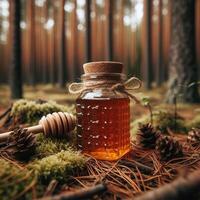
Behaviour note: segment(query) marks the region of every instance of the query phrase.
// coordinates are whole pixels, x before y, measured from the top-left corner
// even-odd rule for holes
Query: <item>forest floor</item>
[[[126,156],[114,162],[103,161],[97,160],[87,155],[85,155],[87,159],[84,170],[76,173],[77,174],[69,176],[70,181],[62,185],[62,187],[53,179],[42,189],[44,198],[50,194],[61,194],[57,199],[62,199],[62,194],[67,194],[70,200],[70,195],[79,192],[83,195],[99,194],[98,198],[94,199],[133,199],[134,197],[149,190],[153,190],[173,181],[183,172],[192,172],[198,170],[200,167],[200,146],[195,147],[190,144],[187,139],[187,134],[182,135],[173,133],[171,137],[173,141],[173,138],[180,142],[183,147],[183,153],[182,157],[177,157],[166,161],[161,159],[158,153],[157,149],[146,149],[138,145],[135,139],[132,142],[132,149]],[[54,86],[48,85],[37,85],[36,87],[24,86],[24,98],[30,100],[35,100],[39,99],[46,100],[51,100],[55,101],[59,104],[67,105],[68,106],[75,105],[75,100],[77,96],[69,94],[67,89],[60,89]],[[155,88],[149,91],[141,89],[140,93],[135,94],[138,98],[143,97],[149,97],[151,106],[153,111],[157,111],[164,110],[168,112],[174,113],[174,105],[169,105],[164,102],[166,94],[166,87],[164,86],[160,88]],[[177,104],[177,114],[184,118],[184,126],[189,121],[200,115],[200,105]],[[10,99],[10,94],[8,86],[0,85],[0,115],[13,103]],[[141,118],[145,115],[149,117],[149,110],[143,106],[131,103],[131,123]],[[60,147],[70,148],[66,147],[62,144],[50,143],[43,139],[45,153],[47,153],[52,146],[58,151],[55,155],[56,156],[66,152],[61,151]],[[22,190],[22,194],[29,190],[32,196],[36,196],[37,186],[38,182],[32,182]],[[48,164],[52,164],[52,160],[47,159],[58,158],[47,155],[43,160],[43,158],[38,157],[38,161],[45,170],[46,163],[42,163],[46,161]],[[12,166],[19,168],[18,170],[27,169],[25,165],[5,158]],[[168,150],[170,150],[172,154],[178,152],[175,150],[179,150],[179,145],[171,140],[173,148],[169,148],[166,153],[168,156]],[[5,193],[6,185],[2,184],[4,187],[0,187],[0,197],[2,192]],[[55,166],[53,163],[53,169],[56,169],[56,173],[62,171],[57,171],[62,165]],[[55,175],[52,171],[48,173],[44,172],[45,175],[50,174],[51,179]],[[185,188],[177,188],[177,191],[186,191]],[[104,194],[105,188],[103,183],[106,183],[106,191]],[[0,128],[0,132],[6,131],[0,127]],[[171,192],[165,192],[161,195],[164,195]],[[200,171],[198,171],[197,178],[200,174]],[[28,176],[22,174],[23,178]],[[0,178],[2,173],[4,176],[0,169]],[[9,181],[10,175],[7,173]],[[62,174],[60,178],[64,178]],[[187,178],[186,174],[183,178]],[[148,198],[152,200],[156,198]],[[133,132],[133,126],[131,130]]]
[[[42,99],[47,100],[51,100],[55,101],[60,104],[66,105],[75,105],[75,100],[77,96],[69,94],[67,88],[65,89],[61,89],[55,86],[49,85],[38,85],[34,87],[28,86],[24,86],[24,98],[30,100]],[[146,96],[150,98],[151,105],[153,110],[165,109],[170,111],[174,110],[174,105],[170,105],[165,103],[166,91],[167,91],[165,86],[164,86],[160,88],[155,88],[151,90],[147,91],[143,89],[142,88],[139,94],[139,95]],[[200,106],[198,105],[192,104],[184,104],[180,103],[177,105],[178,113],[187,120],[188,119],[190,120],[200,113]],[[12,102],[10,99],[10,94],[9,87],[5,85],[1,85],[0,88],[0,113],[6,109]],[[148,111],[147,109],[141,106],[135,105],[133,105],[132,114],[133,119],[136,119]]]

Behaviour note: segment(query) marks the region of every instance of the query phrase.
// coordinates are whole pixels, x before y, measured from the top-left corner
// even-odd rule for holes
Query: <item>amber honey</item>
[[[129,98],[98,99],[84,99],[78,98],[76,104],[77,116],[78,122],[77,126],[78,148],[84,153],[86,153],[98,159],[107,160],[115,160],[121,157],[129,151],[130,147],[130,117],[129,102]]]

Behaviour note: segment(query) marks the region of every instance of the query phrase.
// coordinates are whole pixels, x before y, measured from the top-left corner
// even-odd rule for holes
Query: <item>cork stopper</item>
[[[122,73],[123,68],[123,64],[119,62],[105,61],[101,61],[97,62],[93,62],[85,63],[83,66],[84,72],[85,74],[96,73]]]

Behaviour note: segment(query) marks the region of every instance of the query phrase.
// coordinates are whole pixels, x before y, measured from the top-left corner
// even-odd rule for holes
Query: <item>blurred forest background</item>
[[[187,78],[186,84],[196,83],[200,76],[198,69],[200,65],[200,0],[179,0],[175,1],[165,0],[0,0],[0,83],[3,85],[10,83],[11,87],[11,96],[19,99],[22,95],[22,84],[34,86],[38,84],[53,84],[61,88],[65,88],[66,82],[79,81],[82,73],[82,67],[83,63],[91,61],[111,60],[123,62],[125,66],[125,71],[129,77],[135,75],[143,80],[145,88],[149,89],[153,86],[160,86],[171,78],[170,69],[171,65],[179,66],[183,61],[187,67],[183,66],[183,70],[175,70],[178,75],[184,74],[183,81],[175,82],[182,84]],[[186,97],[187,102],[196,102],[194,93],[198,90],[195,88],[191,98]],[[176,56],[185,58],[177,62]],[[191,67],[190,64],[193,66],[195,61],[195,68]],[[186,74],[190,74],[188,80]],[[181,36],[176,38],[176,34]],[[174,83],[170,85],[173,87]]]

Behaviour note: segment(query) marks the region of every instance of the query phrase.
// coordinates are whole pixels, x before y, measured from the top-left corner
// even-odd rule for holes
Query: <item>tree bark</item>
[[[163,31],[162,25],[163,23],[162,8],[163,10],[162,5],[162,0],[159,0],[159,9],[158,13],[159,12],[158,16],[159,20],[158,25],[158,52],[157,65],[156,76],[156,80],[157,86],[159,86],[163,83],[164,79],[164,75],[165,71],[163,63],[163,36],[162,31],[163,33],[162,29]]]
[[[29,61],[29,76],[30,84],[33,86],[35,86],[36,82],[36,76],[37,78],[36,71],[36,49],[35,32],[35,5],[34,0],[30,0],[28,1],[29,5],[29,19],[30,23],[29,32],[29,53],[30,51],[29,56],[30,56]]]
[[[11,97],[14,99],[22,98],[22,86],[21,67],[21,35],[20,22],[21,14],[20,16],[21,9],[21,5],[20,0],[14,0],[12,1],[13,11],[13,36],[12,55],[12,62],[10,68],[10,79]]]
[[[91,0],[86,0],[85,15],[86,21],[86,25],[85,40],[85,58],[86,62],[90,62],[91,60],[91,20],[90,16],[91,10]]]
[[[55,67],[56,69],[56,49],[57,51],[56,45],[55,43],[57,42],[55,38],[57,29],[56,31],[57,26],[56,19],[56,6],[54,5],[55,1],[53,0],[50,1],[50,6],[49,17],[50,17],[54,20],[54,24],[51,30],[49,30],[49,52],[50,50],[49,63],[50,73],[49,80],[51,84],[55,84],[56,82],[56,75],[57,75],[56,71]]]
[[[200,101],[199,98],[197,81],[198,77],[196,60],[195,51],[195,8],[195,0],[177,0],[171,2],[172,4],[171,9],[172,7],[172,26],[170,52],[170,71],[169,90],[167,96],[167,102],[173,103],[177,97],[177,95],[181,95],[181,101],[189,103],[196,103]],[[193,86],[189,88],[187,86],[193,82]]]
[[[124,46],[125,48],[124,41],[124,35],[125,35],[124,33],[125,31],[123,19],[124,15],[124,9],[121,9],[124,7],[125,3],[125,1],[124,0],[120,0],[119,3],[119,20],[118,35],[118,40],[119,38],[117,49],[118,49],[118,53],[119,61],[124,62],[125,60],[125,56],[124,52],[125,50]]]
[[[113,0],[110,0],[106,1],[107,5],[106,4],[107,8],[107,34],[106,38],[107,38],[106,44],[107,54],[107,60],[108,60],[112,61],[113,59],[113,5],[114,1]]]
[[[43,51],[43,81],[44,83],[48,83],[49,82],[48,67],[48,56],[49,52],[48,48],[45,47],[48,46],[48,34],[46,29],[44,27],[43,29],[43,33],[42,35],[43,39],[43,43],[42,41],[43,49],[42,47]],[[46,22],[48,19],[48,2],[46,1],[44,2],[43,11],[43,17]]]
[[[75,0],[73,1],[74,5],[74,8],[71,15],[72,19],[72,23],[71,27],[72,31],[72,36],[71,40],[72,44],[72,63],[73,69],[72,67],[73,73],[73,80],[76,80],[77,77],[80,77],[80,72],[78,60],[78,45],[77,47],[79,40],[78,36],[77,23],[77,13],[76,15],[77,7],[77,0]]]
[[[60,40],[60,56],[59,60],[60,60],[58,73],[58,77],[59,87],[64,88],[65,86],[66,80],[67,82],[66,77],[66,55],[65,38],[65,9],[64,11],[65,0],[62,0],[61,7],[61,23]]]
[[[145,37],[146,39],[145,44],[146,44],[144,48],[144,58],[145,58],[144,62],[145,67],[144,72],[144,84],[146,89],[150,89],[151,88],[152,78],[153,80],[152,63],[151,52],[152,48],[151,35],[152,35],[151,26],[151,16],[152,11],[151,7],[152,5],[152,1],[150,0],[144,0],[144,4],[145,20]]]
[[[58,50],[57,47],[58,46],[57,43],[57,33],[59,32],[59,28],[57,23],[56,22],[58,18],[57,16],[58,16],[57,8],[54,8],[53,14],[54,18],[54,23],[55,21],[53,31],[53,70],[54,76],[52,78],[52,82],[53,84],[57,83],[58,78],[57,80],[58,75],[57,71],[57,67],[56,67],[58,62],[57,61],[58,57],[56,56],[58,55],[57,50]]]

